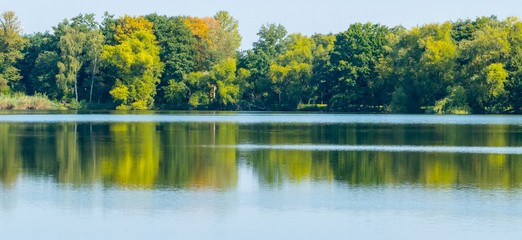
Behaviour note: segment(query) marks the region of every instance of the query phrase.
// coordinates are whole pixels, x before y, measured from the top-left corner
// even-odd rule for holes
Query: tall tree
[[[506,90],[508,93],[508,103],[506,109],[514,112],[518,112],[522,111],[522,23],[519,18],[514,17],[506,19],[506,24],[509,32],[509,41],[511,45],[511,51],[508,62],[505,65],[505,69],[509,71],[508,80],[506,83]]]
[[[91,102],[93,93],[95,78],[98,71],[102,47],[104,40],[98,24],[95,20],[94,14],[81,14],[69,20],[65,20],[54,28],[56,37],[58,38],[58,46],[60,54],[60,60],[58,63],[58,73],[56,77],[58,87],[62,90],[62,98],[67,99],[74,99],[76,102],[80,100],[82,94],[87,101]],[[86,89],[80,93],[79,89]]]
[[[195,71],[208,71],[215,64],[219,61],[217,53],[216,38],[216,32],[219,27],[219,23],[214,19],[208,17],[204,18],[189,17],[185,19],[186,26],[188,26],[196,40],[195,47],[196,54],[195,61]]]
[[[153,24],[149,21],[142,17],[136,17],[124,16],[119,19],[116,28],[116,33],[114,37],[118,44],[111,46],[105,46],[102,56],[105,62],[115,70],[114,80],[115,84],[110,93],[116,102],[119,103],[118,109],[151,109],[154,105],[154,97],[156,93],[156,86],[160,81],[161,73],[163,69],[163,63],[159,60],[160,49],[153,31]]]
[[[221,51],[219,59],[226,59],[231,57],[235,57],[237,51],[241,44],[242,37],[239,32],[239,23],[229,12],[225,11],[220,11],[215,14],[214,19],[219,23],[220,29],[216,32],[217,38],[217,46]]]
[[[242,54],[239,61],[239,69],[243,69],[248,70],[249,76],[246,81],[249,89],[244,92],[244,97],[248,99],[253,109],[269,109],[271,104],[276,104],[278,101],[278,96],[272,90],[272,81],[270,77],[270,66],[279,55],[283,53],[286,47],[287,31],[283,25],[269,24],[267,25],[263,25],[258,32],[259,40],[253,44],[253,49],[249,50]]]
[[[487,17],[479,17],[474,20],[468,19],[460,19],[452,23],[453,27],[451,34],[452,38],[457,42],[465,40],[472,40],[476,31],[478,31],[486,26],[499,21],[495,15]]]
[[[27,41],[21,34],[22,30],[18,19],[13,11],[6,11],[8,12],[3,12],[0,18],[0,93],[8,93],[18,80],[22,78],[20,71],[15,65],[17,61],[23,58],[22,50]]]
[[[78,74],[84,62],[82,55],[86,39],[86,34],[72,27],[66,27],[61,37],[58,45],[61,53],[61,58],[58,64],[59,73],[56,77],[57,81],[57,86],[63,91],[63,98],[69,99],[73,98],[78,102]]]
[[[447,95],[447,88],[453,84],[455,62],[457,51],[457,47],[451,35],[452,27],[451,23],[447,22],[442,24],[429,24],[400,33],[386,60],[390,67],[387,69],[390,73],[382,73],[388,77],[387,81],[395,82],[395,90],[392,95],[392,100],[390,104],[390,110],[394,112],[404,112],[417,113],[423,111],[423,107],[434,106],[437,100],[441,99]]]
[[[317,103],[324,104],[330,101],[332,95],[333,85],[334,83],[331,79],[331,70],[332,68],[330,58],[332,52],[334,48],[335,35],[331,34],[325,35],[320,34],[316,34],[312,36],[315,46],[313,49],[313,66],[311,79],[310,86],[311,90],[311,94],[310,99],[312,103]]]
[[[89,100],[90,104],[92,101],[94,88],[97,77],[98,72],[100,68],[101,62],[101,56],[103,49],[104,38],[100,31],[96,30],[87,32],[87,37],[86,46],[87,50],[85,54],[86,59],[88,62],[88,71],[90,74]]]
[[[506,96],[505,85],[508,77],[506,73],[505,65],[508,61],[512,47],[509,40],[509,30],[505,23],[498,21],[490,21],[488,24],[474,32],[471,40],[464,40],[460,42],[458,50],[458,58],[457,60],[460,64],[459,78],[463,86],[467,86],[468,99],[471,108],[474,113],[487,113],[504,112],[506,104],[505,102]]]
[[[48,32],[38,33],[26,36],[28,42],[22,53],[24,54],[24,58],[19,61],[18,65],[23,78],[19,81],[24,85],[26,93],[31,95],[37,92],[46,94],[50,97],[50,92],[56,92],[56,75],[58,74],[57,67],[57,61],[54,61],[58,55],[58,50],[56,37],[52,34]],[[54,57],[49,57],[51,53]]]
[[[385,47],[387,44],[387,36],[390,30],[385,26],[367,23],[365,24],[357,23],[351,25],[347,31],[337,34],[334,48],[331,54],[332,71],[333,89],[333,95],[330,104],[330,108],[336,110],[361,110],[361,107],[380,105],[375,100],[375,96],[380,93],[375,84],[378,77],[376,66],[385,53]]]
[[[166,65],[160,83],[158,86],[158,94],[156,97],[156,102],[161,104],[165,108],[174,108],[178,105],[176,97],[172,96],[173,92],[167,89],[170,81],[178,83],[182,82],[184,75],[194,71],[196,54],[195,48],[196,40],[191,31],[185,24],[184,19],[180,17],[173,17],[161,16],[156,14],[152,14],[145,17],[154,24],[154,33],[158,41],[161,48],[160,53],[160,59]],[[166,91],[170,91],[168,97]]]
[[[277,58],[270,66],[270,77],[272,81],[272,86],[274,91],[278,96],[278,105],[285,110],[295,110],[299,104],[310,95],[310,81],[312,73],[313,52],[314,43],[311,38],[298,34],[292,34],[288,36],[288,45],[286,51]]]
[[[193,35],[196,39],[195,50],[196,48],[195,71],[208,71],[214,65],[230,57],[235,57],[237,49],[240,45],[241,39],[238,28],[238,23],[227,11],[220,11],[212,18],[207,17],[203,18],[189,17],[185,19],[185,23],[191,30]]]

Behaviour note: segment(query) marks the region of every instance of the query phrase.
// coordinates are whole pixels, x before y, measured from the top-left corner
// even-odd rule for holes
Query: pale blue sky
[[[30,33],[49,30],[63,19],[73,17],[81,13],[94,13],[100,18],[105,10],[117,16],[126,14],[131,15],[143,15],[154,12],[171,16],[186,15],[202,17],[207,16],[212,16],[219,10],[228,10],[239,22],[243,40],[242,49],[251,48],[251,43],[257,40],[257,33],[261,25],[268,23],[280,23],[286,27],[289,32],[299,32],[309,35],[315,33],[335,33],[346,30],[351,23],[358,22],[369,22],[379,23],[390,26],[401,25],[407,27],[462,18],[474,18],[478,16],[485,16],[496,15],[502,19],[508,16],[517,16],[522,18],[522,3],[518,0],[439,0],[435,1],[409,0],[363,0],[357,1],[341,0],[191,0],[81,0],[1,0],[0,5],[0,11],[13,10],[22,22],[25,33]]]

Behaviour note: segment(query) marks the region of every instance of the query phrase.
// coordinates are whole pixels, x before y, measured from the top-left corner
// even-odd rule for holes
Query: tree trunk
[[[97,64],[97,57],[95,57],[93,61],[94,61],[93,66],[91,80],[90,92],[89,99],[89,103],[93,102],[92,101],[93,87],[96,70]]]
[[[76,75],[75,82],[75,98],[77,103],[78,101],[78,90],[77,83],[78,79],[77,81],[77,77]]]

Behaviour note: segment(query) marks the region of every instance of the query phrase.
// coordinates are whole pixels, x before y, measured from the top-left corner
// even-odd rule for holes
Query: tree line
[[[317,34],[306,36],[299,33],[289,33],[281,24],[267,24],[260,27],[258,39],[249,50],[238,51],[241,41],[237,20],[226,11],[220,11],[212,17],[168,16],[153,14],[142,16],[123,16],[118,18],[106,13],[101,22],[97,22],[93,14],[84,14],[59,22],[51,31],[22,35],[19,21],[13,12],[3,12],[0,18],[0,94],[24,93],[28,95],[43,94],[51,99],[79,107],[129,109],[200,109],[223,110],[316,110],[349,112],[438,113],[519,113],[522,108],[522,22],[513,16],[502,20],[494,16],[423,25],[407,29],[401,26],[392,27],[370,23],[352,23],[346,31],[334,34]]]

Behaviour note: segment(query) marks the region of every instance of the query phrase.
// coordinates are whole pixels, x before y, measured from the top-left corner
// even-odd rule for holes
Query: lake
[[[0,235],[2,239],[385,239],[518,239],[522,231],[522,116],[353,115],[347,114],[168,112],[8,112],[0,112]]]

